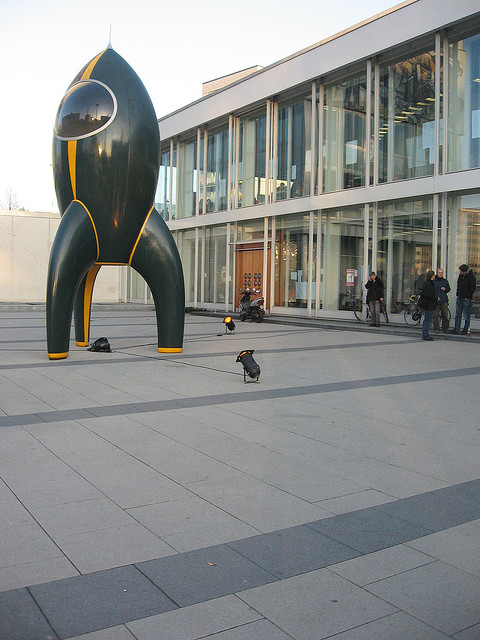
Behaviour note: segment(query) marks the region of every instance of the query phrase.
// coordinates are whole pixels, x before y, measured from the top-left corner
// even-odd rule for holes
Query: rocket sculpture
[[[53,146],[53,163],[56,194],[62,218],[51,250],[47,281],[46,316],[48,357],[52,360],[68,357],[71,319],[73,310],[77,346],[88,346],[92,295],[95,279],[102,265],[129,265],[144,277],[152,293],[156,311],[159,352],[181,352],[183,343],[185,296],[182,266],[176,245],[167,226],[153,205],[159,169],[160,146],[159,131],[154,109],[146,89],[133,69],[109,46],[82,69],[72,82],[59,106],[55,122]]]

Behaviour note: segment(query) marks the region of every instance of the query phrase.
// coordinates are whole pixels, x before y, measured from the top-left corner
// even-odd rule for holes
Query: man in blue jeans
[[[422,340],[433,341],[433,337],[429,335],[429,330],[431,325],[438,300],[435,290],[434,282],[435,274],[434,270],[429,270],[426,275],[426,279],[423,286],[420,300],[421,306],[424,312],[424,318],[422,326]]]
[[[456,307],[455,326],[451,333],[459,335],[463,315],[464,320],[464,326],[462,331],[462,335],[468,335],[470,324],[470,314],[472,298],[476,290],[476,279],[471,268],[465,264],[459,266],[459,274],[457,282],[457,296]]]

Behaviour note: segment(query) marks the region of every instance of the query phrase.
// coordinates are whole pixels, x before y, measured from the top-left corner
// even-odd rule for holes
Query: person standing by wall
[[[429,333],[430,328],[438,301],[435,291],[435,287],[434,283],[435,273],[433,270],[429,270],[424,284],[422,290],[420,302],[421,306],[424,311],[424,318],[422,328],[422,340],[433,341],[434,339]]]
[[[472,298],[476,290],[476,279],[471,268],[465,264],[459,266],[459,275],[457,281],[457,289],[456,293],[457,297],[456,306],[455,327],[450,333],[459,335],[463,315],[464,320],[464,326],[461,333],[467,336],[470,325],[470,315]]]
[[[438,268],[434,280],[435,293],[438,299],[437,306],[434,313],[434,331],[436,332],[440,331],[440,316],[442,321],[442,332],[447,333],[449,328],[448,309],[448,294],[451,289],[448,280],[444,278],[443,272],[442,268]]]
[[[381,305],[384,299],[384,288],[383,281],[378,277],[374,271],[372,271],[368,280],[365,286],[367,290],[367,296],[366,301],[369,306],[371,314],[371,321],[370,326],[380,327],[380,317]]]

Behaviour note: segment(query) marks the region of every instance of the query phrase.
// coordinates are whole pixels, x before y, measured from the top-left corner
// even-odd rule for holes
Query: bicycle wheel
[[[404,318],[405,322],[408,326],[417,326],[420,322],[421,316],[421,312],[416,305],[415,305],[405,310],[404,314]]]
[[[363,322],[363,304],[361,299],[358,299],[354,301],[353,306],[354,315],[359,322]]]

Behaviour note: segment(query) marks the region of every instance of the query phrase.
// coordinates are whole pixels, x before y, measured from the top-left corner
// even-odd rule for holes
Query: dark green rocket
[[[153,205],[158,176],[160,145],[158,125],[153,106],[143,83],[122,57],[110,47],[99,54],[80,71],[68,89],[59,107],[55,123],[53,146],[54,179],[58,203],[62,218],[51,250],[47,282],[46,315],[48,356],[51,360],[68,357],[71,319],[74,309],[76,343],[80,346],[88,346],[92,293],[96,276],[102,265],[129,265],[143,276],[151,290],[156,310],[159,352],[178,352],[182,350],[185,300],[182,266],[176,245],[167,226]]]

